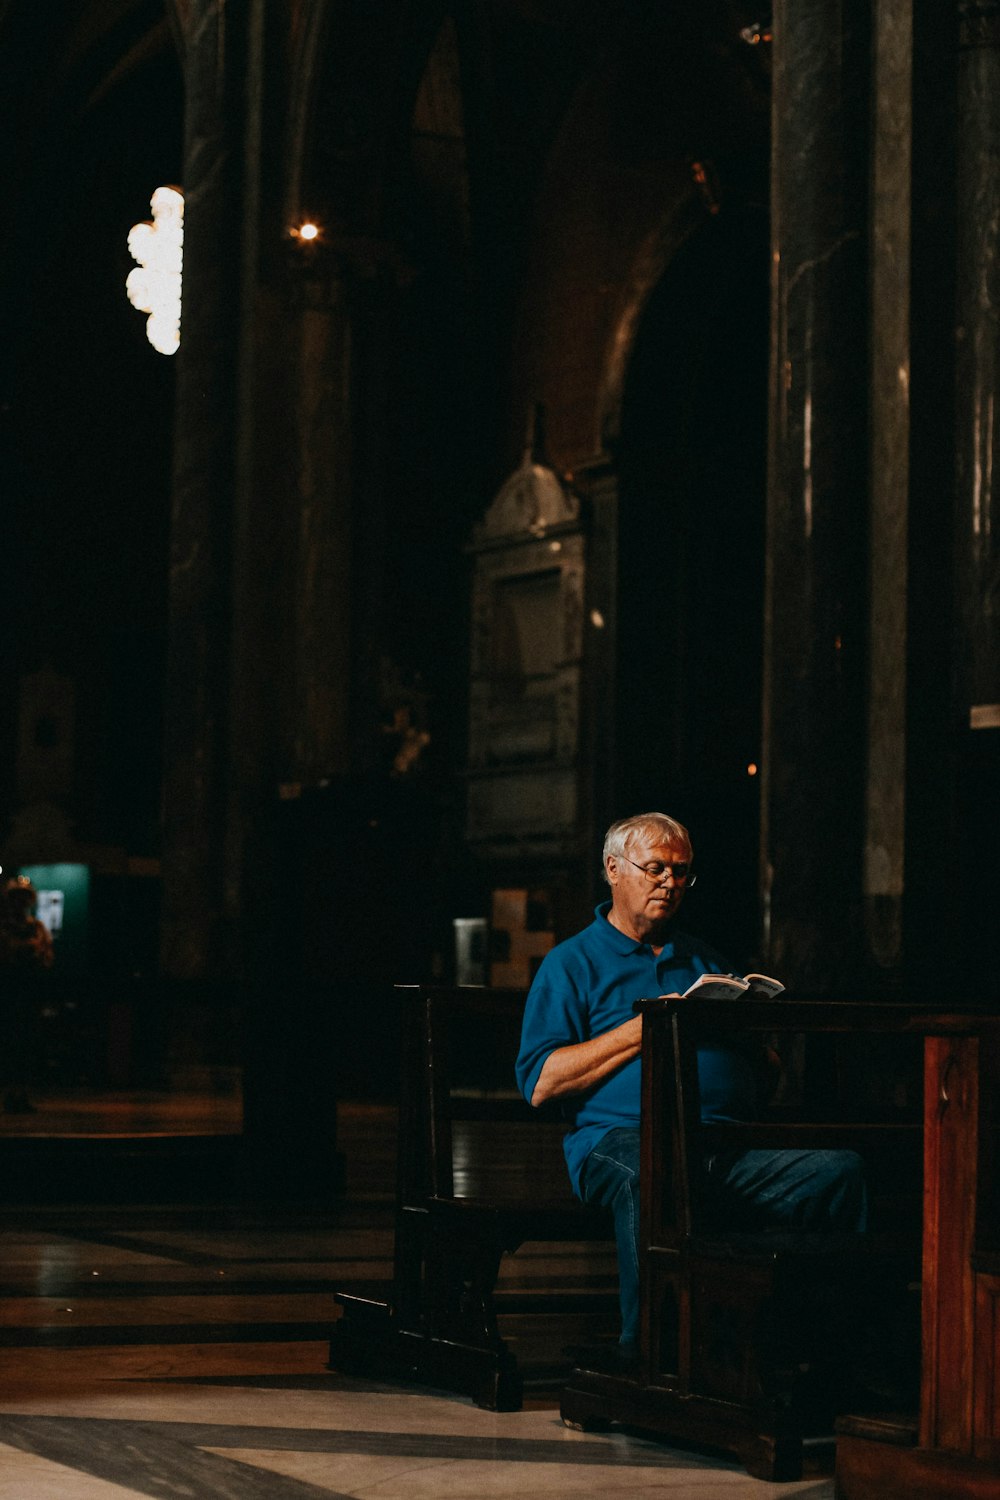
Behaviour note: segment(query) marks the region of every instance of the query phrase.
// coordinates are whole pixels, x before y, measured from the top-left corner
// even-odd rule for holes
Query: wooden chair
[[[515,1355],[500,1333],[497,1308],[551,1314],[580,1308],[580,1295],[552,1290],[519,1298],[497,1294],[500,1259],[528,1241],[567,1242],[614,1239],[610,1216],[581,1204],[572,1194],[561,1149],[565,1125],[557,1111],[534,1110],[517,1094],[513,1080],[525,996],[523,991],[468,987],[442,988],[399,987],[403,1054],[398,1155],[393,1288],[389,1303],[336,1293],[342,1311],[331,1338],[330,1365],[339,1370],[417,1381],[471,1396],[480,1407],[516,1411],[522,1403],[523,1378]]]
[[[564,1390],[561,1411],[566,1424],[587,1429],[617,1421],[687,1442],[735,1452],[757,1478],[793,1479],[801,1473],[803,1437],[813,1421],[832,1429],[833,1414],[822,1403],[849,1360],[860,1293],[891,1286],[903,1297],[908,1280],[919,1275],[920,1118],[904,1123],[834,1120],[789,1120],[790,1106],[762,1125],[704,1126],[700,1119],[697,1059],[698,1043],[787,1033],[905,1034],[914,1028],[906,1007],[659,999],[639,1002],[643,1017],[641,1200],[641,1355],[636,1370],[577,1369]],[[702,1159],[712,1151],[760,1147],[851,1147],[894,1180],[910,1184],[910,1234],[735,1233],[716,1228],[706,1219]]]

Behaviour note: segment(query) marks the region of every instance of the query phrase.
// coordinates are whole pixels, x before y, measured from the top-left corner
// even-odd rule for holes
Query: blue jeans
[[[581,1176],[581,1194],[585,1202],[599,1204],[613,1210],[619,1270],[619,1291],[622,1327],[620,1341],[622,1345],[634,1345],[638,1334],[639,1306],[639,1131],[637,1127],[618,1127],[607,1133],[585,1160]]]
[[[853,1151],[753,1150],[748,1152],[719,1154],[706,1160],[706,1210],[713,1222],[727,1229],[750,1230],[788,1228],[862,1233],[867,1228],[868,1206],[862,1159]],[[639,1330],[639,1127],[620,1127],[607,1132],[585,1161],[581,1182],[583,1200],[611,1208],[614,1218],[618,1255],[622,1325],[621,1344],[634,1345]]]

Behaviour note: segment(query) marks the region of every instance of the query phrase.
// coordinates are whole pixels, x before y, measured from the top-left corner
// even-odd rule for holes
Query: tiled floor
[[[344,1378],[325,1369],[333,1289],[385,1284],[391,1243],[385,1152],[371,1111],[352,1120],[372,1150],[362,1181],[351,1172],[346,1202],[322,1211],[224,1209],[210,1206],[9,1207],[0,1211],[2,1306],[0,1310],[0,1500],[121,1500],[133,1496],[285,1500],[345,1496],[401,1500],[541,1494],[551,1500],[635,1495],[676,1500],[761,1500],[771,1494],[833,1500],[827,1452],[811,1478],[778,1486],[749,1479],[737,1464],[685,1453],[623,1433],[583,1434],[562,1427],[554,1390],[536,1390],[521,1413],[491,1414],[458,1397]],[[521,1269],[526,1278],[553,1270],[543,1251]],[[341,1139],[352,1130],[349,1110]]]

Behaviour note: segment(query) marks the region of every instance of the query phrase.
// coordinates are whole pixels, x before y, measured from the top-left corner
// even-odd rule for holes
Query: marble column
[[[772,141],[772,300],[768,532],[764,643],[762,874],[765,949],[768,965],[801,993],[830,994],[857,972],[861,951],[861,893],[865,747],[867,448],[866,192],[868,177],[869,7],[858,0],[785,0],[775,8]]]
[[[181,344],[178,354],[169,599],[169,626],[164,743],[163,838],[164,900],[161,961],[167,974],[188,979],[209,974],[217,967],[222,904],[222,854],[224,834],[230,615],[230,542],[237,384],[242,23],[238,11],[221,0],[190,0],[184,38],[185,131],[184,154],[185,231]]]
[[[911,171],[909,373],[909,604],[906,632],[907,675],[906,830],[903,956],[906,996],[920,994],[939,981],[939,952],[954,945],[961,903],[956,881],[957,787],[960,781],[957,764],[953,583],[955,450],[956,162],[956,8],[936,0],[907,0],[912,16]],[[949,878],[926,856],[930,846],[947,850]]]
[[[992,938],[1000,893],[995,836],[1000,819],[1000,222],[1000,3],[996,0],[958,0],[959,29],[956,80],[956,230],[955,463],[956,485],[955,540],[955,704],[958,739],[958,833],[955,854],[959,870],[959,942],[970,964],[992,967]],[[996,998],[999,981],[991,980],[985,987]]]
[[[302,832],[303,797],[346,769],[350,681],[351,537],[351,322],[347,281],[337,256],[324,244],[308,245],[288,234],[300,210],[286,195],[297,168],[294,159],[275,153],[286,129],[287,99],[269,85],[282,66],[285,21],[263,0],[248,6],[238,421],[232,531],[231,637],[228,712],[230,743],[224,852],[224,955],[226,970],[240,982],[244,1047],[244,1147],[255,1191],[268,1195],[332,1192],[341,1179],[331,1067],[338,1013],[330,990],[311,983],[303,953],[303,886],[319,834]],[[331,860],[345,856],[329,842]]]
[[[872,146],[870,264],[871,392],[870,513],[869,528],[870,630],[868,680],[868,746],[865,819],[864,888],[867,949],[874,965],[890,983],[898,981],[902,959],[907,751],[908,533],[909,529],[912,99],[913,23],[912,0],[876,0],[873,12]]]
[[[956,436],[958,656],[960,676],[960,708],[970,730],[1000,728],[1000,399],[1000,0],[960,0],[957,87],[957,260]]]
[[[286,201],[286,181],[296,169],[275,173],[273,144],[285,131],[285,101],[266,85],[281,64],[282,32],[264,0],[255,0],[249,9],[246,85],[245,175],[236,479],[233,511],[229,719],[232,742],[240,748],[229,764],[225,861],[226,967],[246,980],[266,967],[275,850],[268,846],[277,801],[347,769],[351,568],[351,329],[347,282],[337,257],[322,243],[307,245],[287,232],[298,210]]]
[[[604,898],[605,887],[600,875],[599,853],[606,829],[618,814],[618,778],[617,713],[609,710],[614,701],[619,597],[619,471],[610,452],[605,451],[577,467],[572,480],[573,488],[585,497],[588,526],[585,614],[585,668],[591,688],[584,694],[582,719],[584,752],[581,761],[579,844],[590,884],[572,881],[574,910],[565,914],[565,931],[572,920],[582,927],[589,909]]]

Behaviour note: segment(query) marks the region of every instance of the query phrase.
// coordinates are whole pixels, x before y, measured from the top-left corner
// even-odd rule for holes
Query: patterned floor
[[[561,1426],[555,1388],[539,1376],[522,1413],[491,1415],[459,1397],[344,1378],[325,1368],[333,1288],[373,1289],[387,1282],[391,1244],[391,1115],[371,1106],[342,1110],[341,1139],[350,1165],[345,1201],[311,1211],[206,1205],[12,1206],[0,1210],[0,1500],[123,1500],[131,1496],[286,1500],[346,1496],[384,1500],[459,1500],[537,1494],[556,1500],[641,1495],[646,1500],[760,1500],[773,1495],[832,1500],[831,1453],[819,1450],[814,1474],[795,1484],[773,1485],[749,1479],[739,1466],[621,1433],[583,1434]],[[515,1285],[556,1276],[605,1293],[609,1266],[575,1258],[572,1248],[539,1246],[510,1263]]]

